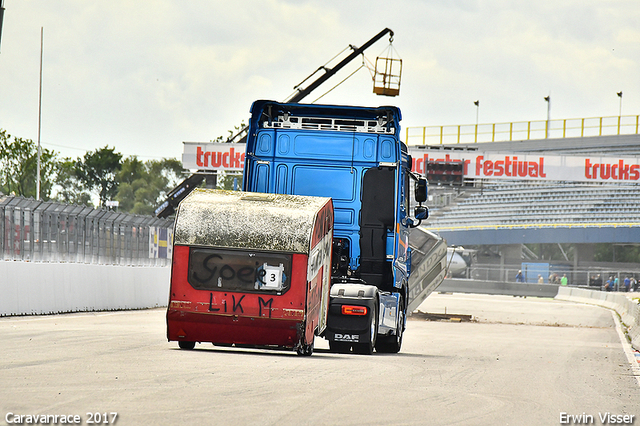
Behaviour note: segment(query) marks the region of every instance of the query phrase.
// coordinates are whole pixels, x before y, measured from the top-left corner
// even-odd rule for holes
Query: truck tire
[[[374,310],[370,318],[370,341],[365,343],[353,343],[353,352],[359,354],[368,355],[372,354],[377,341],[378,321],[378,308],[379,304],[376,303]]]
[[[395,335],[387,336],[379,336],[376,346],[376,351],[380,353],[398,353],[401,349],[403,333],[405,327],[406,315],[406,311],[403,310],[400,314],[398,319],[398,323],[397,330]],[[403,300],[401,297],[400,306],[403,306]]]
[[[184,349],[189,350],[194,349],[195,345],[195,342],[189,341],[178,341],[178,344],[181,349]]]
[[[310,356],[313,354],[314,346],[314,340],[309,344],[301,344],[297,349],[297,354],[301,356]]]

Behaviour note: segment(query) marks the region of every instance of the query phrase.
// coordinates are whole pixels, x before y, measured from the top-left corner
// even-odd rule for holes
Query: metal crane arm
[[[357,48],[348,56],[337,64],[337,65],[330,69],[322,67],[326,72],[307,87],[303,89],[296,89],[299,91],[284,102],[288,103],[298,103],[305,97],[323,83],[335,74],[350,62],[361,54],[368,48],[388,33],[392,39],[394,34],[392,30],[388,28],[386,28],[379,33],[359,48]]]

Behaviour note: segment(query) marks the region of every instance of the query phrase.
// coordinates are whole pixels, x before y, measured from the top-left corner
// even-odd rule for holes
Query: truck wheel
[[[403,311],[398,319],[398,326],[395,335],[389,336],[380,336],[376,345],[376,351],[380,353],[398,353],[401,349],[403,333],[406,319],[406,312]],[[401,301],[401,307],[402,305],[402,299]]]
[[[195,342],[189,341],[178,341],[178,344],[181,349],[184,349],[189,350],[194,349],[195,345]]]
[[[354,353],[368,355],[372,355],[373,351],[376,344],[378,327],[378,303],[374,309],[374,310],[370,319],[370,341],[366,343],[353,343],[353,349]]]
[[[301,344],[297,349],[297,354],[303,356],[310,356],[313,354],[314,346],[314,341],[312,341],[310,345],[305,344]]]

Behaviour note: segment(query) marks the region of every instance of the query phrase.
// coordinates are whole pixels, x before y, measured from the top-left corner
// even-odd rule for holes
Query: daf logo
[[[344,334],[336,333],[335,336],[335,341],[341,341],[358,342],[359,340],[359,335],[357,334]]]

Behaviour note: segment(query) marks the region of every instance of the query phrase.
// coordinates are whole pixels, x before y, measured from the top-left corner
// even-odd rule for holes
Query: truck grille
[[[294,117],[287,115],[280,115],[276,120],[263,122],[263,128],[286,129],[316,130],[329,131],[350,132],[384,134],[395,134],[395,128],[389,125],[384,117],[377,120],[363,120],[332,118],[306,117]]]

